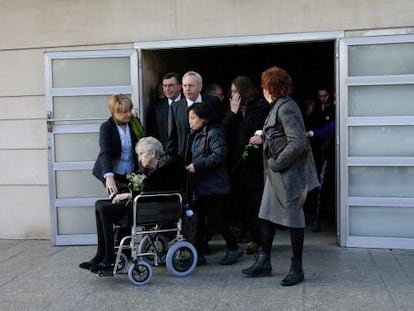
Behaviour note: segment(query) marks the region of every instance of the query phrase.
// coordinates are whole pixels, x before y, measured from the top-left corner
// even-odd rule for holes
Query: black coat
[[[168,122],[169,106],[168,99],[164,98],[157,101],[150,105],[148,113],[147,121],[147,125],[146,127],[148,135],[157,138],[163,145],[166,149],[168,138]]]
[[[176,156],[171,156],[167,154],[163,154],[160,158],[156,169],[148,173],[142,184],[142,192],[159,191],[172,191],[183,192],[185,183],[186,173],[184,162],[180,157]]]
[[[93,175],[100,180],[105,184],[105,180],[103,175],[108,172],[114,172],[116,166],[121,154],[122,150],[121,140],[119,134],[118,129],[114,120],[113,117],[111,117],[100,126],[99,137],[99,141],[100,151],[94,165],[93,170]],[[135,146],[137,142],[137,138],[134,133],[130,124],[129,125],[132,146],[133,156],[135,166],[134,170],[138,169],[138,162],[137,155],[135,151]]]
[[[192,185],[194,193],[199,196],[222,194],[228,194],[230,191],[230,184],[226,164],[227,149],[226,144],[224,131],[222,127],[218,125],[214,125],[210,126],[204,126],[202,130],[194,135],[194,149],[192,152],[192,163],[194,163],[195,173],[191,175],[192,179]]]
[[[189,122],[188,117],[187,111],[188,107],[186,99],[184,97],[179,101],[175,102],[170,105],[168,120],[168,135],[167,152],[174,155],[178,155],[185,159],[185,155],[187,147],[187,139],[190,132]],[[222,121],[221,120],[223,112],[223,105],[216,96],[202,95],[202,101],[210,104],[213,110],[215,116],[213,121],[216,122]]]
[[[249,144],[249,139],[254,135],[255,131],[262,129],[265,120],[270,109],[269,105],[257,99],[248,103],[244,116],[240,110],[237,114],[228,109],[223,121],[226,132],[226,137],[228,149],[228,156],[227,165],[229,169],[231,181],[232,181],[233,191],[249,189],[254,189],[259,185],[263,183],[263,171],[262,144],[258,148],[250,147],[247,149],[248,153],[247,157],[243,158],[243,154],[247,145]]]

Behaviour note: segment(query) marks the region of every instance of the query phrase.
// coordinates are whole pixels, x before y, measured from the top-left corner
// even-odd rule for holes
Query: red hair
[[[262,73],[261,78],[261,87],[268,90],[270,95],[274,98],[283,97],[292,94],[292,80],[289,74],[283,69],[276,66],[272,66],[274,67],[269,68]]]

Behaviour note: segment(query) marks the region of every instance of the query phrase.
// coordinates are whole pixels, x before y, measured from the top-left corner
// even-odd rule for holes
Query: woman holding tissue
[[[231,192],[228,204],[229,213],[236,226],[240,228],[239,242],[244,243],[251,242],[245,250],[246,254],[253,254],[256,252],[258,240],[257,227],[257,219],[264,183],[263,173],[262,142],[260,138],[254,137],[255,132],[262,129],[266,117],[269,111],[269,105],[260,99],[259,93],[248,76],[238,76],[231,81],[230,109],[226,113],[223,122],[226,132],[226,137],[228,149],[228,166],[232,191]]]

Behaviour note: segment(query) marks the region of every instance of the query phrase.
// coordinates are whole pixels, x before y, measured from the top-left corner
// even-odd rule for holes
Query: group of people
[[[292,250],[291,269],[281,282],[283,286],[295,285],[303,280],[302,256],[305,222],[303,207],[308,192],[320,185],[312,154],[312,150],[300,108],[290,96],[292,92],[292,81],[290,76],[283,68],[271,67],[261,74],[263,98],[247,76],[238,76],[232,80],[228,104],[217,96],[202,94],[203,84],[201,75],[193,71],[186,72],[181,79],[177,73],[167,73],[162,80],[162,86],[165,97],[149,107],[146,137],[132,114],[132,103],[128,97],[122,94],[112,96],[109,105],[111,116],[101,127],[99,140],[100,150],[93,172],[95,176],[103,182],[111,198],[95,202],[98,243],[96,255],[89,261],[81,263],[80,267],[95,272],[112,270],[115,258],[113,242],[112,224],[129,213],[131,198],[136,195],[123,186],[129,173],[140,170],[147,174],[140,191],[146,191],[150,189],[183,191],[183,185],[192,185],[185,189],[197,217],[197,226],[194,243],[198,253],[198,265],[206,265],[206,242],[212,230],[219,230],[226,244],[227,250],[219,264],[226,265],[234,264],[245,253],[238,244],[238,237],[231,228],[231,220],[237,220],[242,233],[251,237],[250,251],[256,254],[254,263],[241,272],[249,277],[270,275],[272,270],[270,258],[273,240],[277,229],[289,229]]]

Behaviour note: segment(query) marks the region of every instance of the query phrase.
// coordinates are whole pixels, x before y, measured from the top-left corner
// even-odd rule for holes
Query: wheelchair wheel
[[[170,249],[168,250],[166,260],[166,265],[169,272],[175,276],[181,277],[186,276],[192,273],[196,266],[198,257],[197,252],[195,248],[192,244],[187,241],[179,241],[172,245]]]
[[[120,258],[118,264],[116,268],[117,273],[123,273],[127,270],[128,264],[128,259],[126,255],[122,252],[120,256]]]
[[[150,265],[146,262],[142,261],[139,261],[129,267],[128,272],[128,277],[131,282],[135,285],[144,285],[151,281],[152,277],[152,269]]]
[[[139,246],[138,251],[140,254],[145,253],[153,253],[158,255],[159,259],[158,263],[164,264],[166,259],[167,252],[169,247],[169,243],[165,236],[161,234],[157,234],[157,235],[154,239],[153,244],[151,244],[149,235],[144,236]],[[147,255],[142,257],[143,260],[151,265],[155,265],[155,255]]]

